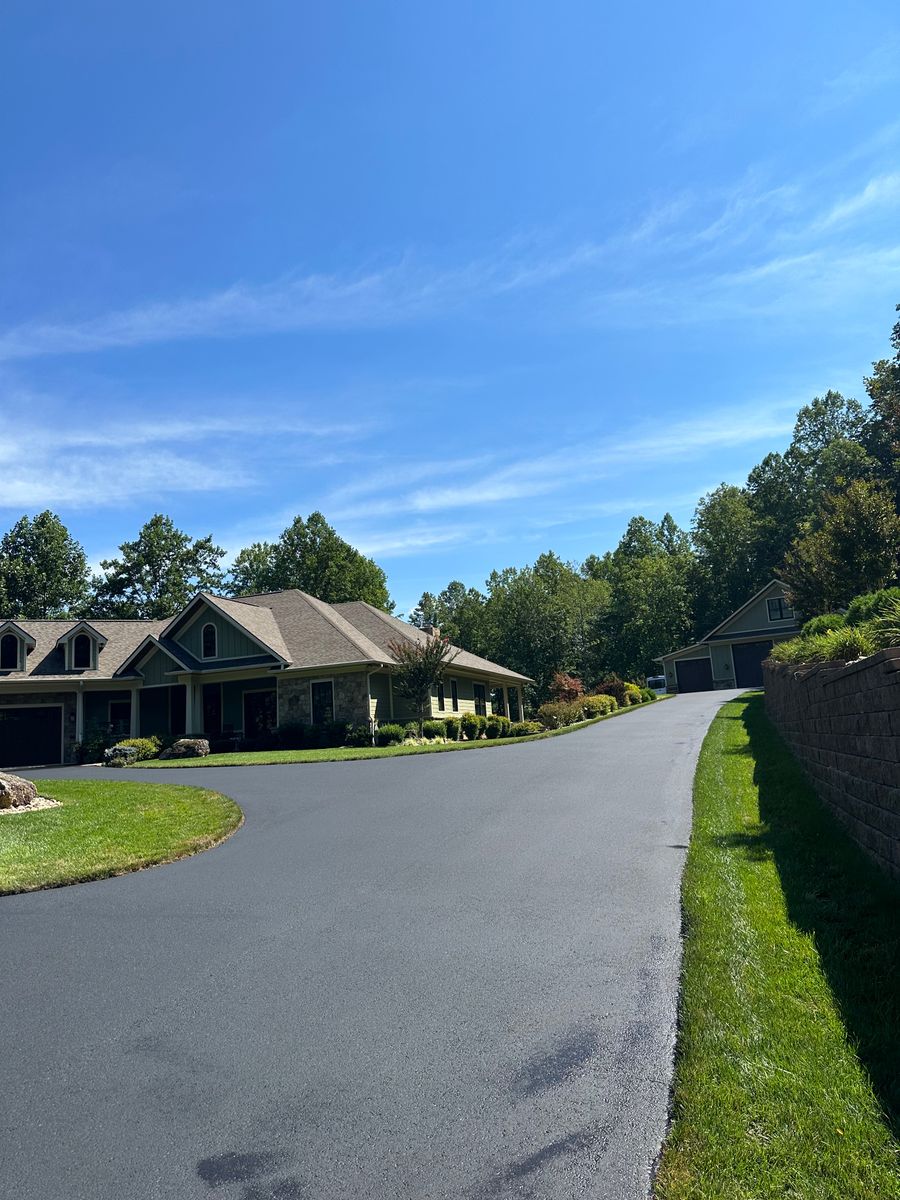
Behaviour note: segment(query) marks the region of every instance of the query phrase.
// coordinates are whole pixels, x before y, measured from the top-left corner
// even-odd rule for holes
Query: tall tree
[[[230,591],[234,596],[294,588],[304,591],[328,603],[361,600],[389,612],[395,607],[389,595],[385,573],[373,560],[364,556],[336,533],[320,512],[314,512],[305,520],[298,515],[274,543],[255,543],[238,553],[230,575]]]
[[[889,493],[883,484],[856,480],[842,492],[829,498],[823,518],[817,528],[809,526],[794,543],[786,558],[783,575],[794,604],[807,617],[844,607],[856,596],[896,582],[900,571],[900,520]]]
[[[409,617],[410,622],[420,628],[430,624],[437,627],[453,643],[475,654],[486,654],[488,650],[485,607],[487,598],[474,587],[467,588],[460,580],[452,581],[437,595],[425,591]]]
[[[700,500],[695,514],[692,531],[697,560],[696,590],[697,602],[695,632],[701,635],[720,622],[744,602],[763,581],[759,577],[757,562],[757,520],[746,493],[740,488],[724,483]]]
[[[0,541],[0,595],[2,616],[25,619],[40,619],[84,614],[87,605],[89,592],[89,575],[85,553],[82,547],[70,534],[58,516],[48,510],[38,514],[32,520],[23,515]]]
[[[895,352],[893,357],[874,362],[872,375],[865,379],[865,386],[871,402],[870,420],[866,432],[867,449],[881,464],[883,475],[892,488],[896,505],[900,508],[900,319],[894,325],[891,336],[891,345]],[[900,313],[900,303],[896,309]]]
[[[99,616],[135,619],[163,619],[174,615],[199,590],[215,591],[221,588],[222,576],[219,564],[225,552],[209,537],[194,539],[177,528],[169,517],[157,513],[142,527],[135,541],[121,543],[119,548],[121,557],[101,561],[103,575],[95,578],[93,611]]]

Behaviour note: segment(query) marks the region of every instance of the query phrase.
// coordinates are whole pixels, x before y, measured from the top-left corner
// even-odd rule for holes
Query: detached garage
[[[784,585],[774,579],[697,643],[669,653],[659,659],[665,670],[667,690],[671,692],[693,692],[732,687],[745,688],[761,687],[763,682],[762,662],[769,656],[774,643],[797,636],[800,626],[798,616],[790,606]]]
[[[61,764],[63,760],[63,704],[40,704],[17,706],[0,706],[0,768]]]

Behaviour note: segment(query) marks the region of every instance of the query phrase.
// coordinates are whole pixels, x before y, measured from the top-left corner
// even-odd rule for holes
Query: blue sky
[[[195,535],[211,533],[229,550],[278,533],[294,514],[321,509],[343,536],[382,562],[401,610],[455,577],[479,586],[491,568],[527,563],[547,547],[574,561],[614,546],[631,514],[688,520],[698,497],[723,480],[739,482],[766,451],[785,446],[797,407],[831,386],[859,396],[870,361],[885,354],[900,292],[900,17],[895,3],[630,4],[196,3],[66,4],[31,0],[7,5],[0,20],[0,98],[6,117],[0,169],[0,522],[51,506],[99,561],[158,510]]]

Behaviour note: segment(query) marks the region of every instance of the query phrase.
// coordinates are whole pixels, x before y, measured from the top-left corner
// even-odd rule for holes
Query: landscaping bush
[[[417,722],[413,721],[407,721],[404,726],[405,736],[408,738],[418,738],[419,734],[419,727]]]
[[[537,714],[537,718],[545,728],[552,729],[560,728],[583,720],[582,702],[549,701],[539,707]]]
[[[372,735],[370,727],[367,723],[355,725],[347,725],[345,732],[344,745],[351,747],[368,747],[372,745]]]
[[[279,749],[290,750],[301,750],[308,742],[308,727],[302,723],[292,722],[281,725],[277,732]]]
[[[624,687],[626,703],[630,705],[639,705],[642,701],[641,690],[639,686],[629,682],[625,682]]]
[[[78,764],[102,762],[104,759],[105,751],[113,745],[116,739],[111,735],[105,727],[93,726],[86,730],[82,741],[75,746],[75,757]]]
[[[865,627],[867,632],[872,636],[876,649],[891,647],[900,645],[900,599],[889,601],[880,611],[880,615],[874,619]]]
[[[801,637],[815,636],[826,633],[832,630],[842,628],[846,623],[846,617],[840,613],[829,613],[814,617],[801,626]]]
[[[618,705],[614,697],[608,694],[595,694],[582,697],[579,703],[585,718],[594,718],[607,715],[617,709]]]
[[[617,703],[617,707],[626,707],[629,702],[626,696],[626,686],[625,682],[615,675],[610,675],[594,688],[594,694],[603,694],[613,696]]]
[[[849,604],[846,615],[846,625],[851,626],[857,626],[879,617],[894,603],[900,603],[900,587],[893,587],[855,597]]]
[[[136,756],[137,760],[141,761],[157,757],[162,749],[162,742],[157,736],[152,736],[126,739],[119,740],[113,748],[126,747],[134,748],[137,752]]]
[[[658,698],[656,693],[652,689],[645,687],[640,688],[641,699],[643,703],[650,703],[656,701]]]
[[[481,727],[479,718],[475,713],[465,712],[460,719],[460,725],[463,736],[468,740],[473,740],[479,738]]]
[[[404,727],[400,724],[388,723],[379,726],[375,735],[377,745],[382,746],[399,745],[404,741],[406,734]]]
[[[446,735],[446,726],[444,720],[427,720],[423,722],[422,732],[424,737],[430,739],[443,739]]]
[[[460,731],[460,720],[456,717],[446,717],[443,723],[445,728],[445,735],[449,741],[459,741]]]
[[[518,737],[529,736],[543,732],[543,727],[539,721],[531,720],[525,720],[517,722],[511,723],[509,737]]]
[[[555,701],[573,701],[584,695],[584,686],[581,679],[559,671],[554,674],[549,689],[551,699]]]
[[[770,661],[793,664],[811,664],[823,662],[849,662],[872,654],[877,647],[876,640],[868,626],[846,626],[821,634],[793,639],[775,645],[770,655]]]
[[[491,714],[486,719],[485,733],[487,738],[493,740],[507,736],[511,723],[508,718],[499,714]]]

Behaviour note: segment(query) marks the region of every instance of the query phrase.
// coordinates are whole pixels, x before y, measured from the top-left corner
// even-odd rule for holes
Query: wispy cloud
[[[838,107],[852,103],[900,79],[900,37],[888,35],[868,53],[827,80],[820,95],[814,101],[814,111],[825,113]]]

